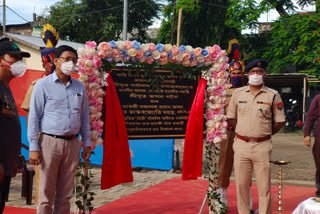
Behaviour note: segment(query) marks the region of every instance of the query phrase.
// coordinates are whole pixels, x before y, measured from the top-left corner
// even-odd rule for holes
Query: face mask
[[[50,65],[45,63],[46,66],[50,68],[50,74],[54,72],[55,68],[55,66],[54,65]],[[48,75],[49,75],[49,74],[48,73]]]
[[[11,71],[12,75],[16,77],[20,77],[23,76],[27,69],[26,65],[25,64],[22,60],[12,63],[7,61],[8,60],[2,59],[3,60],[9,64],[10,64],[10,68],[9,66],[4,66],[4,65],[1,67],[9,68]]]
[[[233,87],[239,87],[243,85],[243,79],[242,75],[234,75],[236,76],[232,76],[231,79],[231,83]]]
[[[263,76],[265,75],[257,74],[253,74],[249,76],[249,82],[247,82],[251,85],[256,86],[262,85],[264,83],[263,81]]]
[[[16,63],[11,64],[10,68],[12,75],[16,77],[20,77],[23,76],[27,69],[27,68],[24,62],[20,60],[21,61],[14,62]]]
[[[71,61],[67,61],[69,62],[63,62],[61,65],[61,70],[65,75],[69,76],[75,69],[75,64]]]

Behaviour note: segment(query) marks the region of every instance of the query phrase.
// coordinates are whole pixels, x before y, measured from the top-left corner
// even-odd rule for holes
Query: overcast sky
[[[9,9],[6,10],[7,15],[6,16],[6,20],[7,24],[22,24],[27,22],[25,21],[32,21],[34,12],[39,15],[43,13],[44,12],[46,8],[48,8],[55,3],[61,1],[59,0],[6,0],[6,5],[18,14],[19,15],[17,15]],[[262,15],[259,21],[263,22],[276,20],[278,16],[278,13],[274,10],[271,11],[269,11],[269,13]],[[315,6],[310,6],[303,9],[299,7],[298,11],[313,11],[315,10]],[[155,22],[155,24],[151,27],[159,27],[161,21],[159,20]],[[0,19],[2,23],[2,8],[0,8]],[[4,0],[0,0],[2,6]],[[119,4],[123,2],[119,0]],[[17,16],[20,15],[21,17]]]

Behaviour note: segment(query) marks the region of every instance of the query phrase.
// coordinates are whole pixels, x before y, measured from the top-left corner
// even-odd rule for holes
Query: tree
[[[230,0],[230,5],[228,9],[227,15],[226,24],[230,27],[243,30],[248,28],[252,29],[257,27],[258,20],[261,15],[266,12],[272,9],[276,9],[280,16],[286,16],[294,11],[298,8],[294,4],[292,0],[263,0],[259,1],[253,0]],[[298,0],[297,2],[299,6],[303,7],[314,3],[319,4],[320,1],[316,2],[315,0]]]
[[[298,14],[279,18],[272,26],[271,34],[272,36],[265,49],[264,48],[265,54],[262,56],[270,61],[270,69],[274,72],[286,72],[287,65],[295,64],[300,71],[303,72],[319,76],[320,64],[320,17],[318,13],[310,13],[308,14]]]
[[[227,42],[226,37],[230,38],[240,35],[240,31],[225,26],[226,15],[229,4],[229,1],[221,0],[179,0],[176,4],[174,35],[177,34],[177,24],[179,7],[183,9],[183,12],[181,26],[181,44],[190,45],[194,47],[203,47],[215,44],[219,44],[225,47],[227,46]],[[165,43],[170,43],[173,14],[173,0],[167,0],[168,4],[163,11],[163,16],[164,18],[161,25],[158,36],[158,42]],[[176,37],[174,36],[174,43],[176,43]]]
[[[123,2],[116,0],[63,0],[50,7],[50,15],[47,20],[55,27],[60,34],[61,38],[82,43],[89,40],[94,40],[98,42],[104,41],[117,40],[121,37],[123,25]],[[144,41],[147,39],[146,28],[153,24],[153,19],[158,18],[161,5],[154,0],[141,1],[137,0],[131,0],[128,9],[128,22],[127,31],[134,37],[131,39],[136,39],[140,41]]]

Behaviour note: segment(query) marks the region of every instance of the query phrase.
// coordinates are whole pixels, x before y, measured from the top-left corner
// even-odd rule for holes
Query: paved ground
[[[303,143],[303,136],[295,134],[278,134],[273,137],[273,149],[272,160],[287,160],[293,162],[288,165],[283,167],[284,184],[300,186],[307,186],[314,187],[314,179],[315,167],[312,156],[311,149],[304,146]],[[135,169],[133,173],[134,178],[134,182],[126,184],[119,185],[108,190],[100,190],[100,182],[101,168],[95,166],[92,170],[94,175],[93,182],[91,189],[93,191],[97,194],[93,203],[96,208],[133,193],[139,191],[164,181],[165,180],[173,177],[180,176],[180,174],[172,173],[165,171],[141,169]],[[9,198],[8,206],[25,207],[34,208],[37,207],[33,204],[29,206],[25,204],[25,199],[20,197],[21,185],[21,175],[16,176],[18,177],[13,178]],[[273,184],[277,184],[278,174],[278,166],[272,166],[272,178]],[[182,151],[180,157],[180,167],[182,164]]]

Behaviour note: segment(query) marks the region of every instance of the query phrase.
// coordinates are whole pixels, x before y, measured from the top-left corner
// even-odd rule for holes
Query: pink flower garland
[[[207,71],[204,72],[202,78],[208,79],[207,88],[205,102],[206,108],[206,112],[205,116],[207,121],[206,122],[206,139],[208,142],[218,144],[227,139],[227,129],[228,125],[224,110],[226,98],[227,79],[228,75],[226,71],[228,64],[228,59],[225,55],[225,51],[221,51],[218,58],[216,63]],[[215,48],[219,49],[216,45]]]
[[[91,150],[95,149],[97,145],[103,145],[103,139],[99,136],[102,134],[104,122],[101,120],[102,114],[103,103],[103,99],[105,92],[102,88],[102,86],[106,85],[106,79],[109,74],[101,73],[97,70],[102,66],[101,58],[97,55],[96,48],[96,44],[93,40],[92,42],[86,42],[85,47],[78,50],[79,60],[78,58],[79,72],[79,80],[84,84],[88,98],[89,108],[89,114],[91,133]]]
[[[159,44],[155,45],[154,43],[141,44],[136,41],[112,41],[108,42],[101,42],[98,46],[98,51],[94,53],[96,45],[96,42],[87,42],[85,48],[80,48],[78,51],[79,56],[87,57],[92,60],[93,67],[97,69],[97,68],[101,67],[101,58],[105,58],[110,62],[118,62],[122,61],[127,62],[131,61],[150,64],[157,63],[161,65],[168,64],[168,62],[179,64],[183,64],[185,67],[206,66],[216,63],[220,57],[220,56],[225,54],[218,45],[214,45],[211,47],[199,48],[194,48],[190,46],[184,46],[182,45],[178,48],[177,46],[168,44]],[[85,64],[84,59],[79,59],[79,65]],[[96,56],[93,60],[92,56]]]

